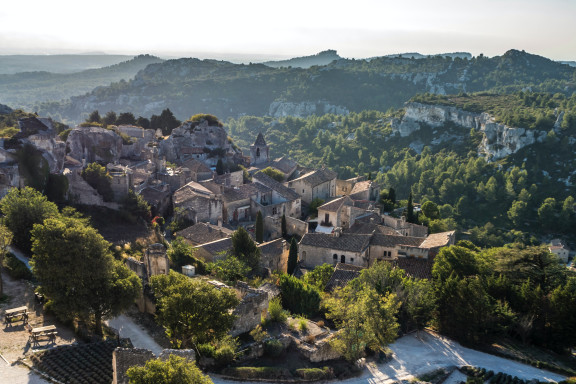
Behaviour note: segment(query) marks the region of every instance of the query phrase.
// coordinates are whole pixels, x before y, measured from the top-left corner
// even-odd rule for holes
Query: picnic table
[[[55,325],[49,325],[47,326],[32,328],[30,331],[30,337],[33,341],[37,342],[39,338],[46,336],[48,337],[50,341],[54,341],[57,334],[57,330]]]
[[[16,317],[21,317],[25,324],[27,322],[28,318],[28,313],[27,308],[26,306],[22,306],[20,307],[14,308],[6,310],[4,318],[6,324],[7,323],[12,320],[12,319]]]

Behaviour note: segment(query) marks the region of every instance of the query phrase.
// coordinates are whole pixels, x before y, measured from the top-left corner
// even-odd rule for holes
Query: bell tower
[[[251,165],[265,164],[269,162],[269,147],[266,142],[262,133],[259,133],[256,140],[253,145],[250,146],[251,159]]]

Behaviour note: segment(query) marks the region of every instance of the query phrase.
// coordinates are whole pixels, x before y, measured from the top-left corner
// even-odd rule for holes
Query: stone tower
[[[254,144],[250,146],[251,160],[251,165],[265,164],[265,163],[269,162],[269,147],[266,142],[264,138],[262,133],[259,133],[256,140]]]

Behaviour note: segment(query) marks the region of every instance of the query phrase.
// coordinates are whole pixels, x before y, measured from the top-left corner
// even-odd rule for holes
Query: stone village
[[[68,181],[67,198],[76,204],[102,206],[116,210],[131,189],[151,205],[153,216],[176,217],[192,224],[174,234],[195,247],[195,256],[207,262],[218,260],[232,246],[231,235],[240,225],[252,232],[258,211],[262,214],[264,226],[264,241],[257,245],[261,252],[261,266],[264,270],[286,272],[289,246],[282,236],[282,223],[284,219],[286,233],[299,239],[297,274],[303,274],[317,266],[327,263],[334,266],[334,273],[326,289],[333,290],[359,275],[360,271],[378,261],[386,261],[405,270],[410,275],[417,278],[429,278],[435,256],[441,248],[455,243],[454,231],[429,235],[426,227],[381,213],[378,201],[380,192],[377,184],[360,176],[346,180],[338,180],[336,173],[322,166],[312,169],[303,167],[286,157],[275,158],[262,133],[258,134],[249,150],[251,156],[244,156],[227,135],[221,123],[212,117],[185,121],[166,138],[155,131],[134,126],[118,126],[113,129],[82,125],[72,129],[64,142],[58,135],[50,118],[29,117],[19,121],[20,132],[14,138],[24,145],[31,145],[40,152],[51,173],[65,176]],[[235,288],[242,300],[234,313],[238,315],[231,334],[235,336],[248,332],[259,324],[270,300],[278,294],[278,289],[268,283],[256,290],[241,282]],[[152,275],[169,273],[170,265],[165,246],[153,243],[146,251],[141,261],[130,258],[125,263],[146,283]],[[0,196],[4,196],[9,189],[24,186],[15,152],[7,142],[0,149]],[[107,201],[81,177],[81,171],[93,161],[104,165],[112,178],[113,201]],[[327,342],[320,339],[313,345],[300,346],[300,351],[313,362],[335,358]],[[144,361],[149,358],[147,351],[139,358],[137,352],[124,352],[115,357],[116,366],[125,366],[121,358]],[[154,303],[143,294],[137,304],[140,311],[154,313]],[[261,171],[269,167],[282,175],[282,182]],[[218,174],[215,170],[219,162],[234,170]],[[316,218],[310,215],[311,205],[319,200],[323,202],[317,209]],[[120,368],[115,374],[115,382],[125,382]],[[194,270],[186,265],[181,272],[192,277]]]

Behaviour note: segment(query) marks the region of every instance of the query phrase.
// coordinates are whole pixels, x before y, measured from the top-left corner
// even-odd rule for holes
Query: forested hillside
[[[179,59],[151,65],[139,72],[133,80],[99,88],[83,96],[74,97],[70,101],[40,105],[36,109],[42,114],[60,115],[64,119],[77,122],[82,120],[87,110],[99,109],[104,112],[110,110],[128,110],[143,116],[157,113],[169,106],[179,120],[185,118],[191,108],[216,115],[223,119],[247,115],[306,116],[312,114],[322,115],[327,108],[341,111],[386,110],[400,107],[417,93],[456,94],[463,92],[492,91],[509,93],[522,90],[541,91],[570,95],[576,88],[575,68],[520,51],[512,50],[501,56],[488,58],[481,55],[471,59],[436,56],[419,59],[383,57],[366,60],[336,60],[327,65],[308,68],[272,68],[262,64],[243,65],[213,60]],[[282,108],[270,109],[273,102],[279,103]]]

